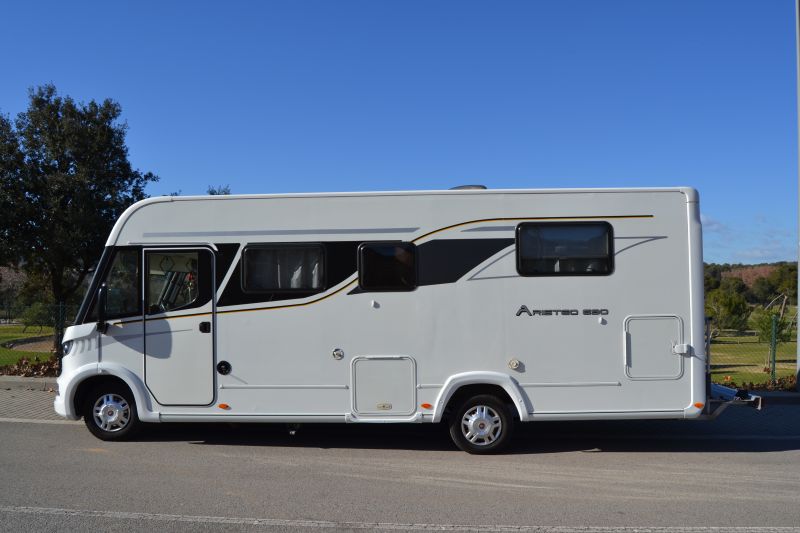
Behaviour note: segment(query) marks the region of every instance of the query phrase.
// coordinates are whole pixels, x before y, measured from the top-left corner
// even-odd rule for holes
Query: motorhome
[[[704,327],[702,240],[698,194],[693,188],[544,190],[465,190],[148,198],[129,207],[114,225],[75,323],[66,332],[55,410],[67,419],[83,418],[90,431],[103,440],[129,438],[144,422],[445,423],[457,447],[472,453],[496,452],[508,442],[515,424],[542,420],[694,418],[708,413],[709,393]]]

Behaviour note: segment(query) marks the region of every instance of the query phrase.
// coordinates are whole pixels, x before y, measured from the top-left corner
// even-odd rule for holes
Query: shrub
[[[776,329],[778,342],[786,342],[791,340],[791,323],[786,317],[780,318],[778,310],[766,310],[762,308],[758,308],[753,312],[751,323],[758,332],[759,341],[764,342],[770,342],[772,335],[772,324],[773,316],[778,318],[777,327]]]
[[[41,328],[45,326],[54,326],[54,321],[51,307],[41,302],[37,302],[29,306],[22,314],[21,319],[26,331],[28,327],[37,327]]]

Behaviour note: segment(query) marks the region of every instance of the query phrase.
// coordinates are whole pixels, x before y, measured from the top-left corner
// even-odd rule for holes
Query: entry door
[[[214,344],[215,328],[213,295],[215,282],[213,253],[206,248],[146,249],[144,253],[145,371],[146,385],[160,405],[210,405],[214,399]]]

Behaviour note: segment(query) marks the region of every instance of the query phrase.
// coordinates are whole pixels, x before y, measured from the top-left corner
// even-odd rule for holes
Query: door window
[[[205,304],[210,298],[211,289],[210,284],[211,276],[210,253],[206,251],[195,250],[191,251],[165,250],[165,251],[147,251],[146,306],[147,314],[157,314],[182,309],[198,307]]]

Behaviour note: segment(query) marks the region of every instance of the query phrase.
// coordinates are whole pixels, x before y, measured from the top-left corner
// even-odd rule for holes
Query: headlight
[[[62,344],[62,353],[64,356],[68,355],[73,345],[73,341],[67,341]]]

